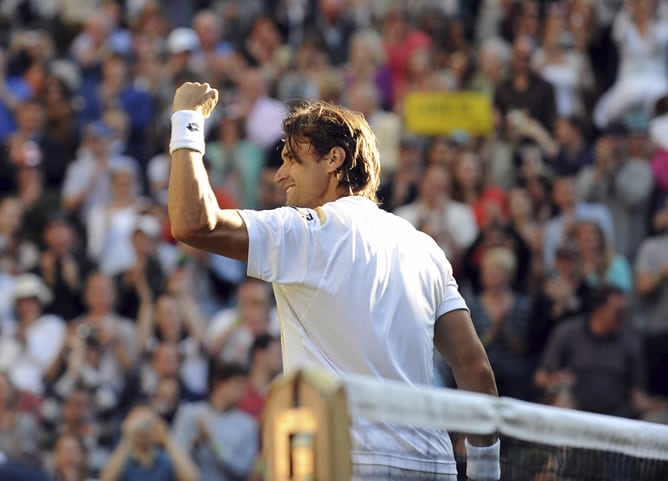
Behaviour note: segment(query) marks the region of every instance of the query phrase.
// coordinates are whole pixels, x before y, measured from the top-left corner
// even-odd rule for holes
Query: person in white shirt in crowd
[[[226,362],[237,362],[243,365],[248,363],[250,350],[254,341],[258,336],[269,333],[278,334],[273,298],[271,292],[271,285],[255,278],[249,277],[240,284],[237,290],[237,305],[220,311],[211,320],[207,328],[205,337],[210,358]]]
[[[352,373],[399,381],[411,385],[432,385],[434,344],[450,364],[459,388],[496,395],[494,376],[446,257],[434,240],[402,219],[378,208],[375,194],[380,181],[380,164],[375,137],[363,116],[332,104],[310,101],[294,107],[282,124],[286,139],[275,180],[286,190],[286,207],[265,211],[219,209],[202,160],[204,149],[203,124],[217,103],[219,93],[207,84],[185,83],[176,92],[173,103],[169,211],[173,233],[177,239],[199,248],[248,262],[247,274],[273,283],[281,326],[285,372],[306,367],[322,369],[340,377]],[[356,418],[351,421],[353,479],[376,479],[381,476],[415,480],[456,479],[456,465],[449,435],[438,428],[393,427]],[[469,436],[467,443],[467,476],[475,480],[496,480],[500,479],[499,442],[496,436]]]
[[[51,364],[57,357],[66,336],[66,325],[61,317],[44,313],[43,308],[51,302],[52,294],[40,277],[27,273],[19,275],[16,279],[13,292],[16,320],[14,327],[2,332],[0,339],[0,370],[6,370],[18,390],[36,398],[41,397],[44,391],[44,377]]]
[[[473,210],[469,205],[452,200],[450,196],[450,175],[445,166],[438,164],[432,164],[427,166],[419,186],[418,199],[411,203],[397,208],[393,213],[407,220],[416,228],[432,236],[443,250],[451,263],[455,266],[459,261],[462,254],[474,241],[478,233],[478,227]]]
[[[68,212],[78,214],[82,220],[85,220],[92,207],[100,203],[108,202],[111,197],[111,165],[120,157],[122,163],[134,161],[129,158],[113,154],[111,150],[114,133],[108,125],[100,121],[96,121],[86,125],[83,132],[82,146],[77,157],[68,167],[62,189],[62,206]],[[138,189],[138,184],[133,187]]]
[[[599,100],[593,112],[593,120],[597,127],[603,128],[620,119],[631,110],[638,109],[646,114],[651,114],[655,101],[668,92],[668,72],[665,59],[668,54],[668,25],[656,15],[656,2],[652,0],[625,1],[624,7],[618,11],[613,24],[612,34],[618,49],[620,59],[616,82]]]
[[[134,251],[132,243],[132,236],[140,216],[146,205],[145,199],[138,196],[135,188],[137,173],[135,165],[128,160],[120,158],[109,166],[110,186],[110,198],[91,207],[85,218],[87,235],[87,253],[90,259],[96,262],[100,271],[106,275],[113,276],[127,269],[134,263]]]
[[[118,392],[123,388],[127,374],[134,364],[137,357],[137,342],[135,330],[132,321],[117,314],[115,310],[116,291],[112,279],[99,272],[93,272],[87,277],[84,287],[84,303],[87,309],[83,314],[71,321],[72,327],[80,336],[88,341],[93,341],[100,347],[100,366],[98,370],[101,381],[110,385]]]
[[[237,99],[229,106],[231,115],[238,115],[244,119],[247,139],[263,149],[267,149],[273,146],[281,137],[282,133],[280,123],[286,113],[285,105],[281,102],[271,98],[267,92],[268,88],[267,81],[263,76],[261,68],[247,67],[242,72],[237,82],[239,95],[235,97]]]

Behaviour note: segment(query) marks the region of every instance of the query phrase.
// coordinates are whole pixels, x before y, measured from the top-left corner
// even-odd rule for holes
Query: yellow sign
[[[464,130],[471,134],[484,136],[490,134],[493,129],[492,107],[490,100],[486,95],[476,92],[413,92],[408,94],[405,100],[405,117],[406,127],[409,132],[424,135],[437,135],[446,134],[459,130]]]

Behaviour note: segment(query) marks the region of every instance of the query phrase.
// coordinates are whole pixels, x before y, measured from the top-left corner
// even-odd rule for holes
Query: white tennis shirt
[[[384,211],[365,197],[353,196],[342,198],[316,209],[284,207],[267,211],[240,210],[249,234],[248,275],[273,283],[281,329],[284,369],[288,371],[303,367],[324,369],[338,376],[352,373],[427,385],[433,384],[433,334],[435,320],[445,312],[467,308],[453,276],[451,264],[432,238],[416,229],[404,219]],[[360,420],[363,425],[352,429],[353,461],[358,463],[387,464],[453,474],[455,468],[448,436],[420,434],[418,430],[387,427],[372,429]]]

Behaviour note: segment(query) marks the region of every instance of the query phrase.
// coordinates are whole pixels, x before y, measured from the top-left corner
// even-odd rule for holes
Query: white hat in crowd
[[[182,53],[190,51],[191,52],[199,48],[199,39],[196,33],[193,29],[185,27],[180,27],[171,31],[166,40],[166,47],[169,53],[174,54]]]
[[[158,238],[160,236],[161,228],[159,221],[155,217],[151,215],[140,215],[135,224],[135,232],[139,231],[151,238],[154,239]]]
[[[43,306],[50,303],[52,299],[52,294],[50,290],[39,276],[29,273],[18,275],[15,280],[13,293],[15,301],[20,299],[31,298],[37,298]]]

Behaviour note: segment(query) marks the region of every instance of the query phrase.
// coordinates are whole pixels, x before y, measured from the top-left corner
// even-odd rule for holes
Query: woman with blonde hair
[[[528,333],[531,310],[530,298],[511,288],[517,264],[516,254],[509,247],[490,247],[483,252],[480,268],[481,292],[471,300],[467,299],[476,331],[485,347],[495,375],[500,396],[509,396],[527,400],[531,394],[530,390],[531,370],[527,353]]]

